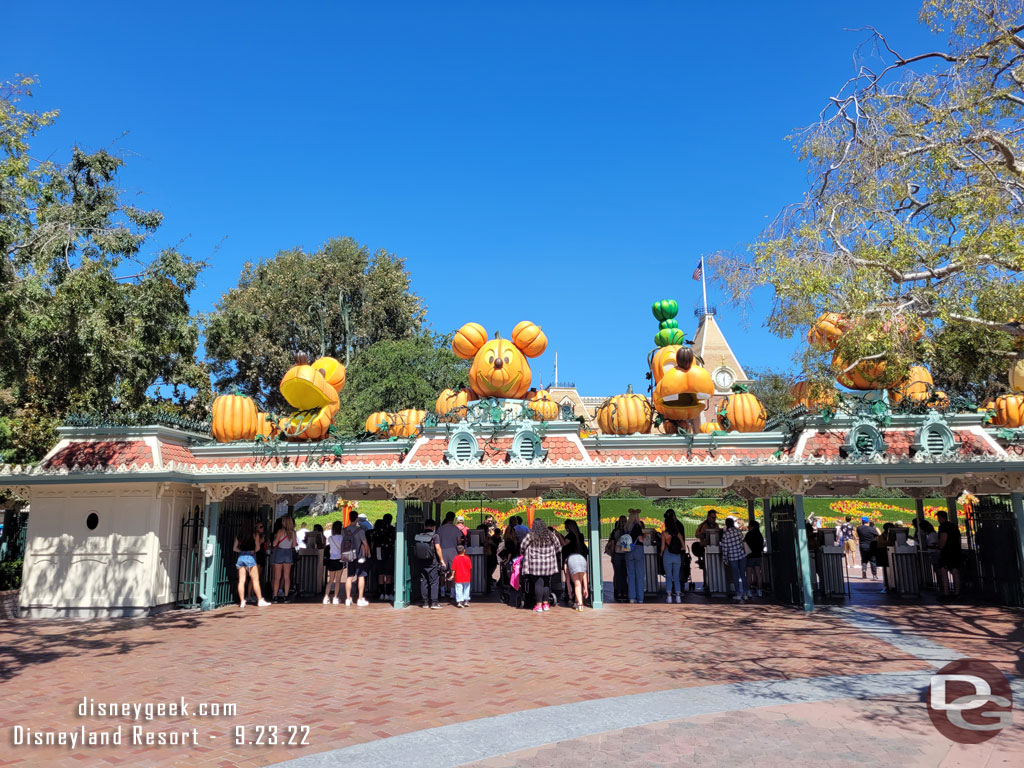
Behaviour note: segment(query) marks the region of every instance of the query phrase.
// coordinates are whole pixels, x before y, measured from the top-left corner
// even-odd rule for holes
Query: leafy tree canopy
[[[212,313],[205,317],[205,347],[217,388],[222,391],[238,388],[272,408],[285,408],[277,388],[281,378],[290,366],[297,351],[334,356],[354,369],[359,356],[379,341],[411,339],[421,330],[426,307],[412,291],[404,260],[382,249],[373,254],[351,238],[333,238],[311,254],[299,248],[279,252],[271,259],[244,265],[238,285],[224,294]],[[343,403],[352,388],[351,382],[342,394]]]
[[[172,248],[148,256],[144,250],[163,219],[161,213],[127,204],[116,178],[123,161],[105,150],[89,152],[75,146],[67,163],[40,161],[31,154],[30,140],[57,118],[57,111],[35,112],[20,107],[34,82],[30,77],[0,85],[0,367],[0,460],[29,461],[40,458],[55,440],[54,428],[71,410],[104,411],[131,409],[161,401],[182,411],[204,407],[204,393],[209,391],[207,373],[195,360],[199,329],[188,312],[187,299],[203,266]]]
[[[770,416],[786,413],[793,408],[791,389],[796,380],[792,375],[770,369],[748,371],[753,381],[747,385],[749,391],[756,396],[765,408],[766,412]]]
[[[720,256],[731,292],[741,301],[755,287],[768,286],[775,292],[767,326],[782,338],[810,325],[823,312],[840,312],[850,326],[837,347],[841,370],[865,359],[885,360],[890,381],[915,362],[935,363],[940,380],[960,364],[940,347],[955,337],[959,348],[986,349],[1005,374],[1015,350],[1024,349],[1024,239],[1024,17],[1020,0],[927,0],[921,9],[921,21],[947,40],[933,51],[912,55],[900,53],[874,28],[856,72],[827,102],[817,122],[793,138],[809,173],[809,188],[801,202],[786,208],[743,257]],[[804,367],[821,378],[834,376],[831,351],[808,348]],[[987,363],[977,379],[968,370],[955,377],[960,384],[983,389],[989,375]]]
[[[341,395],[341,407],[334,421],[344,433],[357,433],[362,431],[367,417],[373,412],[382,411],[394,412],[402,409],[415,408],[433,412],[439,392],[444,389],[466,386],[469,362],[456,357],[450,348],[451,336],[440,336],[429,334],[418,334],[410,338],[379,341],[361,352],[353,360],[348,372],[348,381]]]

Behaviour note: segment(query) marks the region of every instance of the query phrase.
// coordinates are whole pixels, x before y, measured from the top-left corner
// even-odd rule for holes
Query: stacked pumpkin
[[[709,371],[695,363],[695,355],[689,346],[678,346],[673,354],[668,354],[663,347],[651,356],[651,369],[655,384],[653,396],[653,406],[664,418],[677,422],[687,422],[696,419],[705,410],[715,390]]]
[[[832,312],[825,312],[812,324],[807,335],[807,341],[812,347],[833,352],[831,366],[839,384],[852,390],[864,391],[884,388],[886,382],[886,363],[884,359],[870,360],[862,360],[853,366],[843,360],[836,350],[842,337],[854,326],[854,320],[840,313]],[[900,317],[893,321],[885,321],[878,330],[878,334],[885,336],[895,335],[905,337],[912,342],[920,340],[924,333],[924,326],[919,319]],[[878,338],[872,334],[868,341]]]
[[[344,365],[332,357],[321,357],[310,365],[306,353],[297,353],[295,362],[282,379],[279,388],[286,401],[296,409],[295,413],[282,419],[274,426],[268,413],[259,411],[254,400],[238,393],[218,396],[213,403],[211,428],[214,438],[219,442],[254,439],[258,436],[269,438],[281,434],[288,440],[321,440],[326,436],[339,407],[339,394],[345,385],[346,374]]]
[[[299,352],[295,357],[295,364],[286,373],[279,386],[282,396],[297,411],[279,420],[278,428],[285,439],[293,441],[317,441],[326,437],[340,405],[339,394],[345,385],[346,372],[343,364],[331,357],[322,357],[309,364],[307,354]]]

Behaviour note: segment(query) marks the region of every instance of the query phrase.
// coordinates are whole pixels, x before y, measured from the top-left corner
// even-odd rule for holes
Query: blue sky
[[[873,23],[903,50],[918,51],[937,43],[916,23],[916,2],[850,3],[519,2],[353,3],[19,3],[9,8],[0,74],[31,73],[40,77],[34,107],[61,109],[61,120],[36,141],[35,152],[63,160],[73,142],[92,149],[114,145],[128,160],[121,180],[134,202],[162,210],[167,218],[153,246],[175,245],[212,263],[191,303],[205,312],[236,282],[242,264],[297,245],[312,249],[331,236],[345,235],[405,257],[433,329],[447,332],[472,319],[507,336],[520,319],[530,319],[546,328],[550,348],[532,367],[549,383],[556,349],[561,378],[574,380],[584,395],[644,388],[645,359],[657,327],[648,305],[661,297],[679,300],[681,324],[692,336],[701,285],[689,278],[701,254],[745,247],[784,204],[800,198],[807,179],[784,136],[813,121],[826,100],[853,71],[852,54],[867,33],[843,30]],[[745,367],[788,367],[797,341],[776,339],[761,327],[771,299],[765,292],[749,307],[730,307],[711,283],[708,296],[735,351]]]

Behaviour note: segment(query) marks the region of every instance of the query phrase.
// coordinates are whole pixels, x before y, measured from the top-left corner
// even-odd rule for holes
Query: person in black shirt
[[[936,516],[939,522],[938,533],[938,568],[940,599],[950,599],[959,597],[960,589],[960,577],[959,573],[962,557],[962,549],[961,534],[957,525],[948,519],[948,514],[944,511],[939,511]],[[950,594],[950,575],[952,579],[952,594]]]
[[[744,538],[744,542],[749,550],[747,558],[747,583],[752,593],[756,576],[756,593],[757,597],[762,597],[762,582],[763,578],[762,563],[765,541],[760,529],[760,525],[756,520],[750,523],[749,529]]]
[[[565,523],[566,536],[556,533],[562,544],[562,556],[567,590],[572,589],[570,596],[573,600],[573,607],[578,611],[582,611],[584,600],[589,597],[589,591],[587,565],[588,549],[585,539],[575,521],[569,518]]]
[[[861,520],[861,524],[856,529],[862,568],[862,578],[866,578],[868,565],[870,563],[873,579],[877,579],[877,541],[880,534],[876,526],[870,523],[870,517],[864,516]]]

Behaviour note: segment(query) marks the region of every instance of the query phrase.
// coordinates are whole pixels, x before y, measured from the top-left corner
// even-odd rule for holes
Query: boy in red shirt
[[[470,595],[470,587],[472,567],[471,558],[465,554],[465,545],[458,545],[456,549],[457,554],[452,560],[451,565],[454,575],[456,603],[458,608],[469,607]]]

